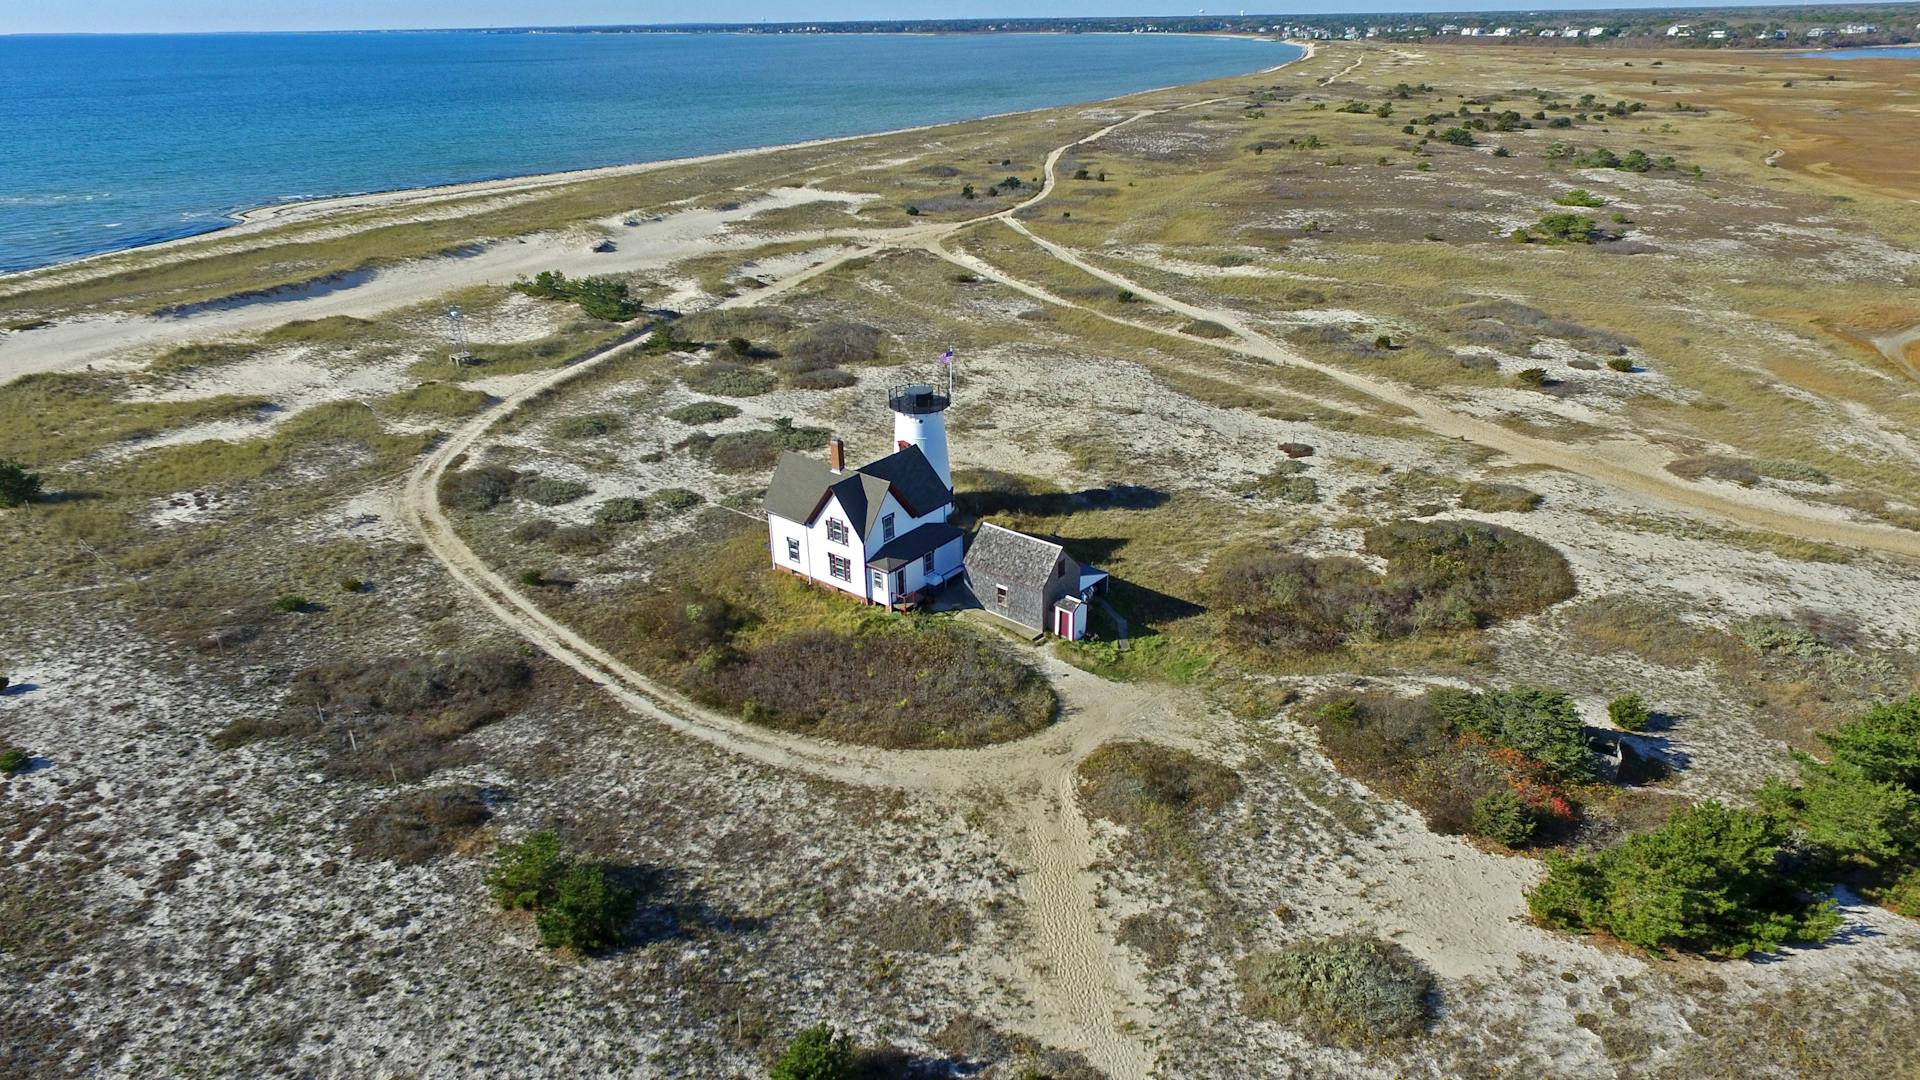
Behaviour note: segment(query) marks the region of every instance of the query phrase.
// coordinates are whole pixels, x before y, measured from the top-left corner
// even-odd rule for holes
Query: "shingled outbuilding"
[[[991,522],[982,522],[963,561],[969,587],[984,610],[1034,630],[1075,641],[1086,634],[1089,602],[1108,577],[1105,573],[1082,566],[1058,543],[1002,527]]]

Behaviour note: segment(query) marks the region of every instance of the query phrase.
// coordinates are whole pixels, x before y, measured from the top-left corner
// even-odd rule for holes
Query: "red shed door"
[[[1073,613],[1065,609],[1056,608],[1055,614],[1056,620],[1056,632],[1058,636],[1071,640],[1073,635]]]

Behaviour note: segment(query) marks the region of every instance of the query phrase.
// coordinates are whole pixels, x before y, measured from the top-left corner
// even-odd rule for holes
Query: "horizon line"
[[[255,36],[295,34],[382,34],[504,32],[685,31],[696,29],[715,32],[773,27],[839,27],[874,24],[908,26],[999,22],[1054,23],[1148,19],[1176,20],[1303,19],[1425,16],[1430,17],[1470,17],[1483,14],[1537,13],[1545,15],[1682,12],[1706,12],[1755,8],[1788,10],[1823,7],[1861,7],[1920,8],[1920,0],[1895,0],[1891,3],[1862,4],[1860,0],[1803,0],[1797,3],[1779,3],[1774,0],[1729,0],[1714,4],[1544,8],[1514,0],[1513,6],[1460,9],[1240,13],[1230,14],[1143,14],[1036,16],[1009,15],[956,18],[862,18],[827,20],[766,20],[743,22],[578,23],[447,26],[275,29],[0,31],[0,38],[147,36]]]

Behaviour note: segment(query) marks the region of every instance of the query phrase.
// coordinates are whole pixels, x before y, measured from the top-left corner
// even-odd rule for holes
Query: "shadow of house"
[[[1167,492],[1142,486],[1119,484],[1073,492],[1038,492],[1023,478],[1005,473],[973,473],[972,480],[979,486],[955,492],[955,507],[958,515],[969,522],[999,514],[1054,517],[1089,510],[1109,509],[1148,510],[1163,506],[1170,498]]]

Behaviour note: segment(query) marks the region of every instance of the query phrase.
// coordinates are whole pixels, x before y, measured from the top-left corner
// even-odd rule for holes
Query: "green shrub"
[[[535,909],[551,894],[570,865],[557,834],[541,830],[518,842],[501,844],[496,852],[494,864],[486,878],[486,883],[495,902],[504,910]]]
[[[526,569],[520,576],[521,583],[530,587],[543,587],[546,583],[546,576],[544,571],[539,569]]]
[[[532,910],[543,946],[593,953],[619,943],[622,925],[632,913],[634,894],[616,883],[604,864],[580,858],[564,850],[556,834],[542,830],[517,843],[501,844],[486,881],[493,899],[505,910]]]
[[[1315,1040],[1350,1047],[1369,1046],[1422,1034],[1429,1022],[1434,980],[1427,968],[1400,946],[1366,935],[1344,935],[1332,938],[1295,944],[1273,953],[1254,954],[1241,964],[1240,977],[1244,1008],[1255,1017],[1297,1024]]]
[[[1441,687],[1428,696],[1440,717],[1462,730],[1473,731],[1499,745],[1512,748],[1547,765],[1567,779],[1589,779],[1599,776],[1600,762],[1588,746],[1574,701],[1562,691],[1521,686],[1509,689],[1474,692]]]
[[[8,747],[0,751],[0,774],[10,775],[23,771],[31,761],[31,754],[22,748],[14,747]]]
[[[1897,914],[1920,919],[1920,867],[1908,870],[1886,885],[1872,887],[1867,891],[1871,899]]]
[[[1894,783],[1913,790],[1920,790],[1920,695],[1873,708],[1858,718],[1819,736],[1831,751],[1834,762],[1857,768],[1865,777],[1878,782]]]
[[[1607,200],[1583,188],[1576,188],[1555,197],[1553,201],[1558,205],[1572,207],[1598,207],[1606,205]]]
[[[1608,705],[1608,715],[1611,722],[1624,731],[1637,732],[1644,729],[1650,718],[1650,712],[1641,696],[1636,693],[1630,693],[1612,699]]]
[[[860,1073],[856,1061],[856,1049],[851,1036],[837,1033],[831,1025],[821,1023],[798,1033],[774,1062],[769,1073],[769,1080],[858,1080]]]
[[[624,322],[636,318],[644,311],[643,306],[630,298],[628,285],[623,281],[609,277],[570,279],[560,271],[542,271],[533,280],[515,282],[511,287],[514,291],[540,299],[567,300],[576,303],[584,313],[593,318],[615,322]]]
[[[705,503],[705,497],[700,493],[682,488],[664,488],[647,497],[646,504],[649,511],[659,513],[665,516],[673,516],[695,508]]]
[[[1790,786],[1776,778],[1759,791],[1761,806],[1793,823],[1799,830],[1803,843],[1833,862],[1878,866],[1909,861],[1920,852],[1920,793],[1898,784],[1875,780],[1853,765],[1842,762],[1824,764],[1803,761],[1799,786]]]
[[[676,408],[666,413],[667,418],[689,426],[697,426],[724,421],[740,415],[740,408],[729,403],[709,401],[697,401]]]
[[[1532,837],[1536,828],[1536,821],[1532,809],[1515,793],[1509,790],[1497,790],[1480,797],[1473,804],[1468,829],[1474,834],[1500,843],[1512,848],[1523,847]]]
[[[767,393],[775,387],[777,378],[771,373],[726,361],[712,361],[695,366],[683,376],[683,382],[691,391],[729,397],[751,397]]]
[[[1920,864],[1920,696],[1878,706],[1820,736],[1833,753],[1828,763],[1801,758],[1799,786],[1773,781],[1760,791],[1760,804],[1797,827],[1805,843],[1832,862],[1875,868],[1883,879]]]
[[[1243,489],[1248,494],[1295,503],[1311,503],[1319,501],[1320,494],[1316,480],[1308,472],[1309,467],[1304,462],[1287,459]]]
[[[729,432],[716,436],[697,431],[681,444],[709,462],[723,472],[753,472],[771,469],[782,451],[818,449],[826,444],[830,432],[823,428],[796,425],[790,417],[775,418],[770,428]]]
[[[1592,243],[1598,234],[1596,223],[1590,217],[1569,212],[1543,215],[1532,228],[1549,239],[1558,242]]]
[[[1631,359],[1623,357],[1614,357],[1606,361],[1606,366],[1615,372],[1628,373],[1635,370],[1636,365]]]
[[[23,506],[39,497],[43,489],[43,478],[37,474],[29,472],[20,463],[6,459],[0,459],[0,509]]]
[[[624,419],[619,414],[611,412],[595,412],[562,418],[553,425],[553,434],[558,438],[572,440],[595,438],[614,433],[624,427]]]
[[[1472,147],[1477,144],[1471,132],[1463,127],[1450,127],[1438,133],[1437,137],[1442,141],[1452,145]]]
[[[1517,372],[1516,380],[1524,386],[1537,389],[1545,387],[1549,382],[1549,376],[1545,369],[1537,367],[1530,367]]]
[[[1841,924],[1831,900],[1810,900],[1805,889],[1816,884],[1783,859],[1784,827],[1770,815],[1731,809],[1712,801],[1677,810],[1662,828],[1630,837],[1611,848],[1585,856],[1548,856],[1548,877],[1526,895],[1533,914],[1551,924],[1575,932],[1604,932],[1655,954],[1671,949],[1738,957],[1754,952],[1773,952],[1786,943],[1823,940]]]
[[[608,499],[596,509],[595,519],[597,523],[604,525],[616,525],[636,523],[645,520],[648,510],[644,500],[625,496]]]
[[[309,601],[302,595],[289,593],[278,596],[273,604],[276,610],[286,613],[299,613],[308,607]]]
[[[1543,500],[1539,494],[1518,485],[1495,482],[1470,482],[1464,485],[1458,498],[1458,504],[1463,508],[1485,513],[1504,512],[1529,512],[1537,508]]]
[[[515,470],[501,465],[489,465],[449,473],[443,479],[441,485],[441,498],[444,503],[458,509],[473,511],[489,510],[511,497],[521,477]]]
[[[365,582],[356,577],[348,577],[342,579],[339,584],[344,592],[356,594],[364,591],[366,587]]]
[[[794,389],[811,390],[829,390],[846,388],[855,385],[858,380],[852,373],[836,368],[821,368],[795,374],[788,377],[788,385]]]
[[[522,476],[516,484],[514,494],[544,506],[558,506],[578,500],[592,491],[591,485],[580,482],[541,476],[529,473]]]
[[[542,944],[552,948],[567,948],[580,952],[595,952],[611,947],[621,940],[621,927],[632,912],[633,895],[614,882],[605,866],[596,862],[573,861],[554,884],[551,895],[542,900],[535,917]]]
[[[1089,814],[1132,827],[1155,828],[1219,810],[1242,793],[1242,781],[1233,770],[1183,750],[1145,741],[1123,741],[1103,744],[1086,757],[1078,767],[1079,791]]]

